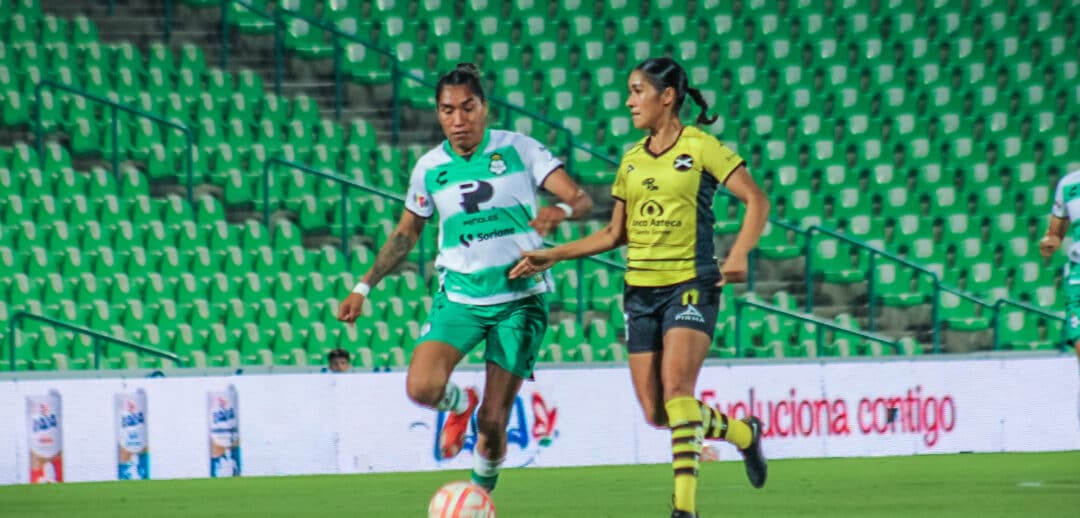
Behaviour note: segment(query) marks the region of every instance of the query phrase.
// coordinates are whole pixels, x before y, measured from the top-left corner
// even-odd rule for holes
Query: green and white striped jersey
[[[412,171],[405,209],[429,219],[437,209],[439,216],[439,253],[436,263],[442,287],[451,301],[477,305],[499,304],[554,290],[549,272],[527,279],[508,280],[508,271],[521,258],[521,252],[542,248],[542,237],[528,225],[538,212],[537,192],[549,174],[563,164],[537,141],[520,133],[497,130],[487,130],[475,153],[467,160],[454,152],[446,141],[421,157]]]
[[[1056,187],[1052,215],[1070,221],[1068,237],[1072,237],[1072,243],[1067,253],[1071,261],[1075,263],[1080,263],[1080,224],[1076,224],[1080,218],[1080,169],[1066,175],[1060,179]]]

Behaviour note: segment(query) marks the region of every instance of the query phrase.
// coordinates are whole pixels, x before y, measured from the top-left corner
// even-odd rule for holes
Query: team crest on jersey
[[[686,154],[681,154],[675,158],[673,166],[678,171],[682,172],[690,170],[693,166],[693,159],[690,155]]]
[[[489,171],[493,174],[500,175],[507,171],[508,167],[506,163],[501,154],[497,153],[493,153],[490,158]]]

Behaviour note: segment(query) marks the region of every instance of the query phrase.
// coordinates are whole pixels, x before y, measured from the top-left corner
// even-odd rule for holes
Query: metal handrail
[[[183,363],[181,357],[171,352],[147,346],[116,337],[73,323],[24,311],[16,311],[8,321],[9,339],[8,343],[10,366],[10,370],[15,372],[17,363],[15,357],[17,342],[17,329],[22,320],[26,319],[42,321],[47,324],[90,336],[93,338],[94,353],[94,370],[100,369],[101,341],[105,341],[158,357],[171,360],[177,364]]]
[[[112,166],[114,175],[119,175],[119,146],[118,142],[119,132],[118,112],[122,111],[140,117],[149,119],[161,125],[167,126],[183,133],[186,140],[186,177],[187,198],[189,203],[194,203],[194,177],[193,172],[194,150],[194,140],[192,131],[185,125],[163,117],[92,93],[83,89],[48,79],[44,79],[35,86],[35,110],[36,126],[35,130],[38,151],[39,167],[44,169],[45,154],[44,149],[44,135],[43,118],[41,106],[41,91],[46,88],[63,91],[112,107],[111,129],[112,133]]]
[[[740,356],[742,340],[741,341],[742,316],[743,308],[749,306],[805,322],[816,324],[816,340],[819,350],[823,345],[824,335],[822,326],[833,330],[855,335],[864,339],[878,342],[892,347],[897,354],[902,350],[898,341],[877,334],[855,329],[851,329],[810,314],[804,314],[750,300],[735,299],[736,314],[735,347],[736,356]]]
[[[1024,311],[1038,314],[1048,319],[1059,321],[1065,324],[1066,320],[1064,316],[1050,312],[1023,302],[1007,299],[999,299],[992,306],[994,310],[993,327],[994,342],[993,346],[995,350],[1000,349],[1000,332],[1002,308],[1005,306],[1012,306]],[[1066,331],[1066,327],[1063,324],[1058,346],[1064,350],[1069,347]]]
[[[811,312],[813,308],[813,236],[819,233],[844,242],[869,252],[869,264],[867,268],[868,298],[868,323],[871,330],[876,330],[875,314],[874,279],[874,272],[876,268],[876,258],[879,256],[914,270],[920,274],[930,277],[934,289],[931,295],[931,312],[933,349],[935,353],[940,352],[940,303],[941,281],[939,276],[931,270],[889,252],[875,248],[861,241],[833,230],[817,225],[813,225],[807,229],[808,234],[805,251],[806,310]]]
[[[268,228],[270,224],[270,190],[271,170],[276,165],[296,170],[338,183],[341,187],[341,209],[342,213],[341,240],[341,249],[346,258],[351,257],[351,251],[348,246],[349,228],[348,210],[350,205],[348,201],[348,190],[352,188],[405,204],[405,196],[361,184],[351,179],[303,164],[274,157],[266,161],[263,166],[262,177],[262,188],[263,222]],[[420,272],[424,275],[423,258],[425,254],[422,238],[419,242],[419,264]]]

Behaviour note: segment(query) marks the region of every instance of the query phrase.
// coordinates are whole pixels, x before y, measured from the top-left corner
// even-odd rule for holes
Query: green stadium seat
[[[894,307],[907,307],[925,303],[927,295],[913,286],[915,277],[912,269],[895,264],[887,263],[883,264],[879,263],[874,273],[876,292],[884,305]]]
[[[26,124],[30,122],[30,108],[32,100],[25,98],[23,94],[15,90],[9,90],[3,93],[3,98],[5,106],[0,114],[0,121],[7,126],[18,126]],[[0,81],[2,81],[2,76],[5,72],[0,65]]]
[[[1016,311],[1010,311],[1000,315],[998,340],[1000,345],[1007,349],[1022,350],[1030,350],[1038,348],[1044,340],[1040,340],[1039,331],[1040,325],[1039,318],[1035,313]]]

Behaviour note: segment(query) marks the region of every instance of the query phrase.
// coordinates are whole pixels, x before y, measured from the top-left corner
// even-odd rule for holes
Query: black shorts
[[[718,278],[702,278],[664,287],[638,287],[627,285],[625,289],[624,304],[626,313],[628,353],[662,351],[663,335],[671,328],[687,328],[702,331],[711,339],[714,335],[719,309],[721,289],[715,286]]]

